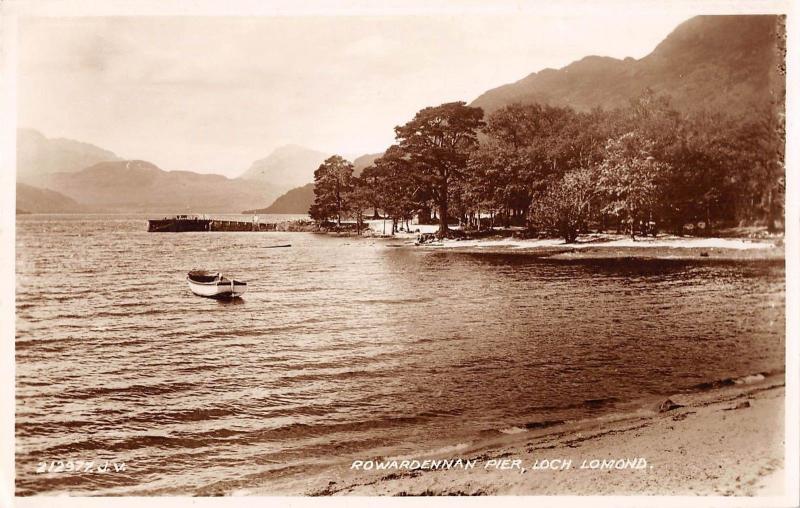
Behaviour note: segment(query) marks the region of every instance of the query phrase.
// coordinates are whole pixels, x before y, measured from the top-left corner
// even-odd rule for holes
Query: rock
[[[679,408],[683,407],[685,405],[679,404],[668,398],[662,402],[659,406],[659,412],[661,413],[670,411]]]
[[[709,253],[707,252],[701,252],[700,255],[702,257],[709,257]]]
[[[758,373],[760,374],[754,374],[750,375],[740,378],[734,380],[734,384],[751,384],[759,382],[764,380],[765,378],[764,374]]]
[[[743,409],[751,407],[751,404],[749,400],[742,400],[744,401],[739,401],[736,405],[732,407],[724,408],[724,411],[729,411]]]

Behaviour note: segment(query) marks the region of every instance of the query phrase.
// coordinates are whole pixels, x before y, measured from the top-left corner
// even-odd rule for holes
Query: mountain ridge
[[[18,187],[20,212],[65,213],[92,211],[158,211],[226,213],[238,213],[242,207],[254,207],[273,200],[296,184],[313,182],[313,172],[327,156],[323,153],[297,145],[280,147],[265,159],[273,162],[272,172],[260,178],[229,178],[215,173],[200,173],[184,170],[166,171],[149,162],[136,159],[122,159],[114,153],[89,143],[65,138],[48,138],[35,129],[18,129],[17,142],[17,182],[26,187]],[[46,196],[50,196],[57,205],[48,206]],[[310,162],[300,157],[298,170],[298,153],[311,158]]]
[[[142,212],[163,211],[205,213],[236,213],[243,208],[251,207],[262,202],[266,196],[276,196],[280,193],[265,183],[258,184],[240,179],[230,179],[222,175],[196,173],[189,171],[165,171],[150,162],[140,160],[103,161],[74,173],[55,173],[48,179],[48,188],[58,192],[88,207],[115,211]]]
[[[513,102],[528,103],[536,102],[559,106],[568,106],[584,111],[597,107],[608,109],[625,106],[647,88],[670,95],[676,108],[686,111],[704,108],[742,111],[755,104],[761,103],[784,94],[785,85],[780,76],[780,54],[779,42],[783,32],[782,17],[770,15],[733,15],[729,16],[696,16],[680,24],[647,55],[638,60],[630,57],[622,59],[592,55],[577,60],[559,69],[543,69],[514,82],[486,91],[474,100],[470,105],[482,107],[487,114]]]

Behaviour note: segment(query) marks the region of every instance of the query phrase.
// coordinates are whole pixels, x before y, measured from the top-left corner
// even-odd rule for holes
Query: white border
[[[305,506],[309,505],[361,507],[379,505],[394,506],[420,503],[448,506],[496,504],[549,506],[578,505],[601,506],[741,506],[798,506],[800,448],[798,442],[799,410],[798,377],[798,326],[800,318],[800,209],[797,141],[798,137],[798,104],[793,92],[799,89],[797,52],[800,42],[796,0],[666,0],[659,2],[643,0],[576,0],[557,2],[542,0],[513,1],[447,0],[304,0],[239,0],[223,2],[212,0],[0,0],[0,57],[2,61],[0,80],[0,163],[0,263],[2,292],[0,296],[0,416],[0,441],[3,445],[0,461],[0,506],[38,507],[53,504],[68,507],[138,507],[144,504],[168,507],[181,506],[233,506],[240,507],[270,505]],[[55,17],[171,15],[180,16],[310,16],[477,14],[535,13],[542,15],[564,15],[584,13],[606,13],[611,9],[623,16],[640,13],[683,12],[687,14],[787,13],[787,105],[786,297],[787,338],[786,375],[786,496],[753,498],[638,496],[510,496],[498,498],[349,498],[249,497],[225,498],[136,498],[13,497],[14,452],[13,447],[14,425],[12,416],[14,409],[14,293],[15,185],[14,180],[16,132],[16,30],[18,17],[51,16]]]
[[[3,446],[0,458],[0,506],[12,506],[9,501],[14,492],[13,478],[14,464],[14,412],[15,360],[14,353],[15,293],[15,224],[16,194],[15,190],[16,146],[16,17],[7,15],[6,9],[0,4],[0,81],[0,135],[0,288],[0,330],[0,409],[0,442]]]

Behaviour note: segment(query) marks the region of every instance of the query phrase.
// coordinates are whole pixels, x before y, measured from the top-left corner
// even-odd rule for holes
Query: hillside
[[[529,103],[537,102],[588,110],[595,107],[609,109],[625,105],[648,87],[659,93],[670,94],[677,109],[689,110],[702,108],[729,111],[743,111],[753,104],[763,103],[784,94],[784,82],[779,70],[783,61],[776,42],[783,31],[782,17],[774,16],[697,16],[681,24],[648,55],[638,60],[631,58],[620,60],[608,57],[588,56],[559,70],[547,69],[534,73],[516,82],[487,91],[472,102],[471,106],[480,106],[488,113],[514,102]]]
[[[308,212],[310,206],[314,199],[314,183],[309,183],[307,185],[293,189],[284,194],[279,197],[268,207],[254,210],[248,210],[241,213],[248,214],[303,214]]]
[[[17,181],[34,185],[41,184],[46,180],[48,175],[58,172],[75,172],[100,162],[121,160],[118,156],[112,152],[87,143],[61,138],[50,139],[33,129],[17,129]]]
[[[250,168],[241,175],[240,179],[251,180],[269,183],[273,188],[283,191],[313,182],[314,178],[314,172],[329,155],[321,152],[296,145],[286,145],[276,149],[267,157],[253,162]]]
[[[278,195],[268,184],[236,179],[229,179],[221,175],[201,174],[185,171],[164,171],[149,162],[133,160],[99,163],[75,173],[57,173],[48,179],[48,187],[65,195],[80,203],[94,208],[117,211],[149,211],[211,213],[237,212],[244,208],[253,207]]]
[[[81,205],[74,200],[60,193],[50,190],[35,187],[21,183],[16,183],[16,205],[17,213],[76,213],[90,211],[87,207]]]

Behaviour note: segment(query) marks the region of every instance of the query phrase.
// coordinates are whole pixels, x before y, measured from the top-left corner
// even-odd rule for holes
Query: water
[[[17,218],[16,426],[17,494],[67,492],[117,495],[216,492],[305,473],[308,468],[355,457],[364,458],[383,446],[397,451],[432,450],[446,442],[461,443],[482,434],[555,419],[576,419],[614,410],[647,395],[668,394],[707,381],[784,368],[784,266],[782,261],[551,261],[516,255],[482,255],[393,247],[396,241],[338,238],[302,233],[147,233],[143,216],[35,216]],[[227,303],[192,296],[184,277],[193,268],[215,269],[248,281],[248,292],[240,303]],[[35,473],[39,461],[86,460],[124,462],[127,471],[103,474]],[[287,243],[293,247],[271,250],[264,247]]]

